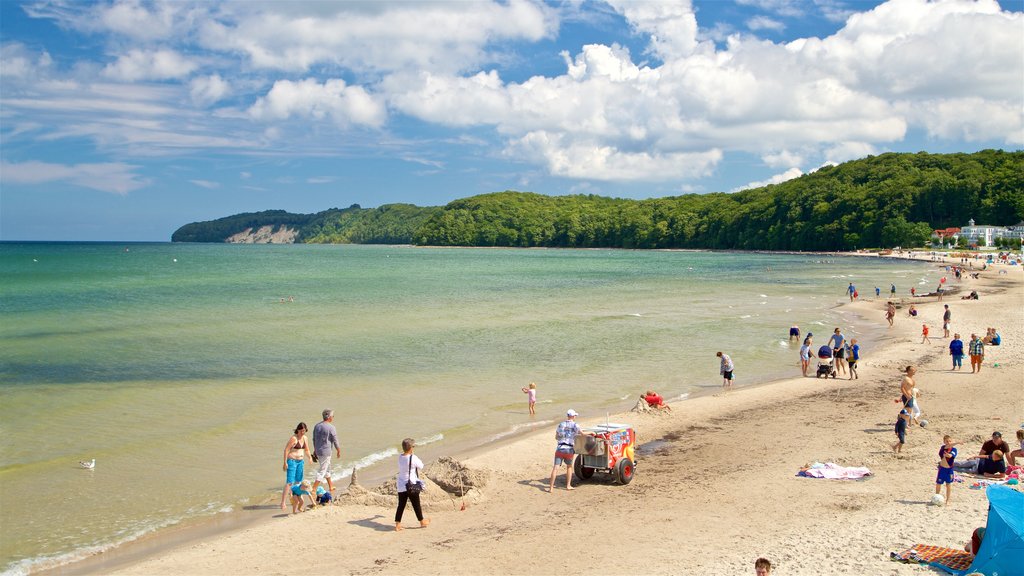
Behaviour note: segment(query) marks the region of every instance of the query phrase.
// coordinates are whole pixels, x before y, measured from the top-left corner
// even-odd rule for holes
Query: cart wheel
[[[630,483],[634,475],[634,463],[628,458],[623,457],[618,463],[616,469],[618,480],[623,485]]]
[[[582,463],[582,457],[578,455],[573,465],[575,475],[582,480],[588,480],[596,473],[594,468],[584,466]]]

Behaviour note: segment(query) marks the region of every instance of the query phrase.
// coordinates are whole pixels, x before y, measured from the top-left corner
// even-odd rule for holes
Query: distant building
[[[976,245],[980,247],[989,247],[994,246],[996,241],[1001,238],[1024,240],[1024,221],[1014,226],[1006,227],[983,225],[976,225],[975,220],[970,218],[968,225],[959,230],[954,236],[955,241],[962,237],[966,238],[969,245]],[[949,238],[949,236],[939,236],[941,242],[943,238]]]

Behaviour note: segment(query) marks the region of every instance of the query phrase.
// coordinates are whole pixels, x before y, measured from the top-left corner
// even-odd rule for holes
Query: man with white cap
[[[579,414],[571,408],[566,413],[567,419],[558,425],[555,436],[557,443],[553,466],[550,477],[549,492],[553,491],[557,472],[560,465],[564,463],[567,467],[566,478],[566,490],[574,490],[571,484],[573,472],[573,462],[575,458],[574,447],[575,437],[582,432],[575,419]]]

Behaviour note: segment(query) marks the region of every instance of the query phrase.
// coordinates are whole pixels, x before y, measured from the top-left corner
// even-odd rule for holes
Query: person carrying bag
[[[407,438],[402,441],[403,454],[398,457],[398,476],[396,484],[398,491],[398,504],[395,516],[395,530],[400,532],[403,528],[401,524],[402,518],[407,502],[411,502],[413,509],[422,528],[428,527],[431,519],[423,517],[420,501],[420,496],[423,486],[419,479],[419,472],[424,466],[421,460],[412,453],[416,442],[411,438]]]

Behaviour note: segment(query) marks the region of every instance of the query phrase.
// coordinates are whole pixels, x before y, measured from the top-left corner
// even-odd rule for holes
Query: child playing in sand
[[[536,393],[536,384],[533,382],[531,382],[528,387],[522,388],[522,392],[528,394],[528,403],[529,411],[530,415],[535,415]]]
[[[922,344],[926,343],[930,344],[929,333],[929,329],[927,324],[922,324]]]
[[[301,512],[305,510],[305,504],[303,499],[303,495],[309,497],[311,507],[315,507],[316,504],[311,493],[312,486],[310,480],[303,480],[301,483],[292,485],[291,489],[292,493],[291,500],[293,514]]]
[[[897,442],[893,444],[892,449],[896,454],[900,454],[906,439],[907,424],[910,420],[911,416],[906,407],[901,409],[895,425],[895,432],[898,438]]]
[[[957,455],[956,444],[949,435],[944,435],[943,440],[944,444],[940,448],[939,453],[938,472],[935,484],[935,494],[939,494],[942,485],[945,484],[946,488],[945,505],[948,505],[951,497],[951,488],[954,481],[954,461]]]

